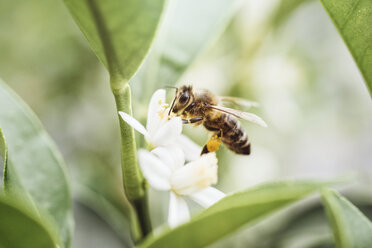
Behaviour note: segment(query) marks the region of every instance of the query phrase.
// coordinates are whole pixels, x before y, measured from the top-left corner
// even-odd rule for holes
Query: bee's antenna
[[[178,88],[173,86],[164,86],[170,88],[175,88],[176,90],[175,96],[172,102],[170,109],[168,113],[168,117],[173,109],[175,103],[176,97],[177,99]]]

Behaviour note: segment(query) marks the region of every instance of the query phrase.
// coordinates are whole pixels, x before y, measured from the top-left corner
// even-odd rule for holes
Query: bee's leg
[[[216,133],[209,139],[207,143],[203,148],[201,154],[202,155],[210,152],[214,152],[218,150],[221,143],[222,132],[221,130]]]
[[[182,119],[182,123],[185,124],[194,124],[194,123],[202,121],[204,119],[201,117],[196,117],[189,120],[185,119]]]

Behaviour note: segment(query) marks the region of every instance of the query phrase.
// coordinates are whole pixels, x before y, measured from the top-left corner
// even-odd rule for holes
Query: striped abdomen
[[[230,115],[222,113],[217,119],[208,121],[208,120],[204,122],[204,125],[208,130],[217,132],[220,131],[222,132],[222,142],[231,150],[238,154],[250,155],[250,143],[247,135],[236,118]]]

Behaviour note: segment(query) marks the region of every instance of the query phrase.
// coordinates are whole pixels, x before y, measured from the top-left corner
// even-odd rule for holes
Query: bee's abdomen
[[[250,153],[251,147],[250,142],[246,133],[240,125],[236,118],[229,115],[224,114],[224,123],[222,127],[222,142],[231,150],[238,154],[240,154],[249,155]]]

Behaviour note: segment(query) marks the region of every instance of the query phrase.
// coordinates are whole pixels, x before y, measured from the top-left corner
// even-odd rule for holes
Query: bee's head
[[[192,86],[188,86],[184,85],[177,89],[175,98],[174,99],[169,113],[173,112],[174,113],[177,115],[181,114],[183,110],[191,104],[194,98],[194,96]]]

